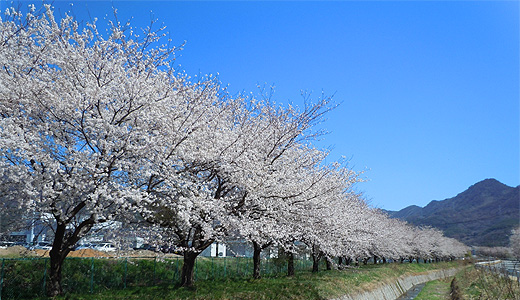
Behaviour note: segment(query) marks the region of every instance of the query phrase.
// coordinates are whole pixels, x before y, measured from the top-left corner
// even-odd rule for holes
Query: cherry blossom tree
[[[250,238],[261,235],[253,227],[267,228],[273,224],[258,218],[277,204],[279,212],[284,199],[288,199],[303,192],[292,189],[289,193],[287,175],[298,171],[294,166],[309,166],[309,161],[316,162],[317,152],[298,145],[301,140],[309,138],[312,134],[304,133],[323,112],[326,107],[327,101],[321,101],[304,109],[300,112],[292,108],[277,108],[267,102],[243,99],[221,99],[219,108],[205,112],[199,119],[204,119],[204,126],[198,127],[197,134],[183,139],[182,151],[173,155],[178,149],[167,150],[168,156],[164,161],[155,162],[161,169],[148,185],[156,201],[143,218],[151,222],[160,233],[161,242],[169,245],[184,256],[184,261],[181,284],[187,286],[193,285],[193,268],[196,257],[212,243],[237,232]],[[213,99],[204,106],[208,107],[219,103],[217,95],[213,93]],[[303,161],[304,153],[313,153],[307,156],[307,162]],[[278,227],[278,232],[284,233]],[[258,245],[255,239],[253,245]]]
[[[272,245],[286,250],[290,256],[295,251],[294,242],[301,241],[301,236],[305,229],[304,221],[316,203],[316,198],[321,197],[326,198],[332,191],[333,187],[327,185],[328,177],[332,177],[331,172],[323,169],[318,169],[318,164],[322,161],[324,154],[312,149],[302,147],[288,150],[274,162],[270,163],[265,174],[259,177],[255,184],[250,186],[245,204],[234,222],[242,225],[237,227],[241,235],[247,237],[254,245],[254,255],[253,278],[259,278],[260,252],[268,246]],[[312,231],[310,227],[305,230]]]
[[[328,153],[313,148],[307,142],[313,139],[316,133],[309,130],[327,109],[328,100],[325,98],[313,105],[307,105],[301,113],[292,107],[285,109],[264,105],[249,109],[249,113],[240,129],[246,146],[235,153],[246,153],[245,158],[234,162],[236,171],[230,173],[245,193],[240,205],[233,215],[231,221],[238,232],[253,243],[254,252],[253,277],[258,279],[260,266],[260,252],[268,246],[278,246],[291,253],[294,249],[294,243],[301,240],[302,233],[314,230],[301,222],[307,220],[313,207],[324,207],[327,199],[335,195],[343,195],[343,191],[355,181],[352,171],[347,169],[337,172],[337,167],[321,167]],[[337,178],[333,185],[331,178]]]
[[[61,274],[63,262],[76,243],[96,224],[110,221],[132,208],[142,207],[148,197],[136,183],[135,176],[148,175],[147,160],[155,154],[157,135],[156,130],[161,127],[161,116],[166,112],[174,110],[176,96],[188,87],[180,80],[175,79],[168,60],[175,49],[155,46],[161,34],[148,29],[139,37],[135,36],[126,24],[110,23],[107,37],[98,33],[95,22],[82,28],[68,14],[59,21],[54,18],[53,9],[47,4],[42,14],[36,14],[34,7],[25,15],[14,9],[8,9],[0,24],[0,103],[0,157],[2,186],[8,185],[19,193],[9,194],[26,208],[35,212],[52,216],[54,237],[50,254],[50,269],[49,296],[61,294]]]
[[[359,181],[358,177],[350,174],[348,179],[344,177],[335,175],[336,184],[343,183],[343,185],[333,193],[321,198],[321,203],[310,210],[309,214],[305,219],[311,223],[307,226],[310,230],[303,231],[302,239],[310,248],[313,261],[313,272],[317,272],[320,260],[325,257],[327,264],[327,268],[330,269],[332,257],[337,257],[346,256],[349,251],[352,247],[356,247],[359,240],[365,237],[363,224],[366,220],[366,203],[364,203],[358,194],[352,192],[352,187],[355,182]]]
[[[260,252],[271,244],[293,255],[295,242],[304,242],[312,251],[316,271],[320,258],[377,256],[393,258],[411,256],[423,259],[454,256],[462,248],[433,230],[421,230],[389,218],[377,210],[371,209],[353,189],[360,176],[341,163],[326,163],[327,152],[315,148],[311,142],[322,133],[314,129],[331,107],[329,98],[323,97],[315,103],[305,102],[304,108],[277,106],[268,99],[229,97],[214,77],[210,76],[194,81],[174,70],[171,63],[175,49],[159,44],[162,34],[149,28],[138,36],[128,24],[110,21],[107,35],[99,34],[95,21],[81,28],[69,15],[57,21],[49,5],[38,15],[33,6],[26,15],[9,8],[0,23],[0,187],[4,197],[39,215],[51,216],[50,226],[54,232],[50,269],[49,296],[61,294],[61,275],[63,262],[76,243],[98,224],[118,220],[133,224],[140,233],[148,232],[148,239],[159,245],[167,245],[184,257],[181,285],[194,285],[194,267],[197,256],[212,243],[237,235],[251,241],[254,247],[253,277],[260,277]]]

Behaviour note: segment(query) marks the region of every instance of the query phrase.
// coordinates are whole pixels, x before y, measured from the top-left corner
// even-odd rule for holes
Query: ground
[[[428,282],[423,289],[415,299],[418,300],[440,300],[449,299],[450,289],[450,284],[452,277],[448,278]]]
[[[72,251],[67,257],[152,257],[156,256],[165,257],[175,257],[178,255],[171,254],[167,254],[157,253],[152,251],[146,250],[131,250],[108,252],[99,251],[91,249],[80,249],[82,250]],[[22,246],[14,246],[6,249],[0,249],[0,257],[12,258],[17,257],[49,257],[49,251],[47,250],[35,249],[37,250],[29,250]]]

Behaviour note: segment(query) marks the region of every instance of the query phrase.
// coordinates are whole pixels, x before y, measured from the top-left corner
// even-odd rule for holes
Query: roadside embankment
[[[421,274],[416,275],[399,277],[393,282],[389,283],[385,283],[378,287],[370,291],[351,295],[347,295],[334,299],[337,300],[395,300],[405,293],[414,286],[420,284],[430,281],[454,276],[461,268],[448,269],[431,271]]]

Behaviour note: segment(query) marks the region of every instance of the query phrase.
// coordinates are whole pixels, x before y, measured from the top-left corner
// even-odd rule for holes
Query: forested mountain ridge
[[[434,200],[423,208],[413,205],[398,211],[386,211],[391,217],[400,219],[419,226],[431,226],[443,230],[446,236],[455,238],[467,245],[478,246],[506,246],[512,229],[519,224],[520,216],[520,186],[510,187],[494,179],[486,179],[471,186],[466,190],[454,197],[439,201]]]

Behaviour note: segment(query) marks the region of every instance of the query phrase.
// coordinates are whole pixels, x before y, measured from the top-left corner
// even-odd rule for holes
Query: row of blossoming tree
[[[160,44],[163,31],[150,28],[139,31],[115,20],[102,30],[94,22],[81,26],[68,14],[56,21],[52,7],[46,6],[39,13],[33,6],[25,13],[11,7],[3,13],[0,26],[0,187],[3,199],[16,200],[26,210],[49,216],[54,234],[50,259],[49,296],[61,294],[61,273],[64,260],[77,243],[97,224],[118,220],[157,244],[167,244],[184,257],[182,285],[192,286],[195,258],[213,242],[237,235],[254,246],[254,278],[260,277],[260,254],[267,246],[275,246],[289,254],[290,261],[298,243],[304,243],[312,252],[315,271],[321,258],[340,257],[346,261],[356,258],[377,257],[399,259],[414,257],[429,258],[459,257],[465,250],[464,246],[433,229],[419,229],[388,217],[380,211],[370,208],[352,188],[360,177],[343,163],[326,163],[327,152],[315,148],[310,142],[322,133],[315,126],[331,107],[330,99],[324,97],[315,103],[306,102],[305,108],[275,106],[271,101],[238,96],[230,97],[214,78],[209,76],[194,81],[174,69],[172,62],[176,48]]]

